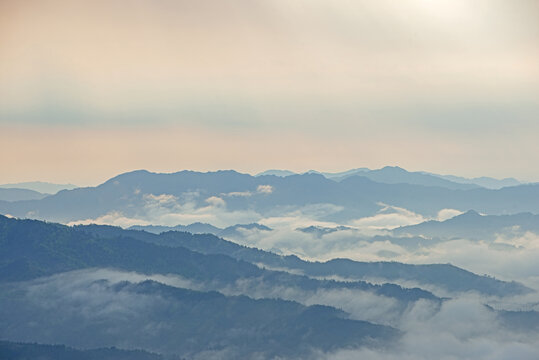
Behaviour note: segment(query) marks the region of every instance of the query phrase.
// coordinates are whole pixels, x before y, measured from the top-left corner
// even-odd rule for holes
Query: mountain
[[[475,291],[486,295],[507,296],[527,293],[531,290],[516,282],[504,282],[488,276],[481,276],[449,264],[412,265],[393,262],[359,262],[346,259],[336,259],[325,262],[311,262],[303,260],[294,255],[284,256],[254,248],[246,247],[208,234],[199,235],[177,232],[171,232],[163,233],[158,236],[141,231],[127,231],[120,228],[107,226],[90,225],[74,227],[76,230],[110,238],[118,237],[123,233],[127,236],[144,241],[170,247],[181,247],[205,254],[220,254],[255,264],[259,264],[269,268],[286,269],[293,271],[299,271],[306,275],[314,277],[339,277],[352,280],[372,279],[385,280],[389,282],[401,280],[438,287],[450,292],[462,292]],[[379,290],[388,295],[393,292],[389,290]],[[398,296],[402,299],[406,297],[405,293]]]
[[[341,282],[330,280],[320,280],[280,271],[272,271],[260,268],[252,263],[234,258],[224,254],[204,254],[190,250],[183,246],[162,246],[170,242],[167,233],[159,235],[107,226],[79,226],[75,228],[33,220],[17,220],[0,216],[0,282],[19,281],[28,280],[68,271],[92,268],[110,268],[147,274],[175,274],[196,283],[198,287],[208,290],[217,290],[236,287],[238,281],[251,282],[271,288],[282,286],[303,291],[315,291],[321,289],[346,289],[364,291],[383,296],[393,297],[405,306],[410,302],[420,299],[438,300],[433,294],[417,288],[406,289],[394,284],[375,285],[363,281]],[[197,235],[183,233],[188,237]]]
[[[466,190],[478,188],[477,184],[452,181],[433,174],[422,172],[409,172],[402,168],[395,166],[387,166],[380,169],[376,169],[372,170],[367,168],[360,168],[336,173],[320,172],[313,170],[307,171],[306,174],[319,174],[329,179],[336,181],[340,181],[355,176],[361,176],[376,182],[390,184],[411,184],[427,186],[434,186],[457,190]]]
[[[32,343],[24,343],[4,341],[0,341],[0,358],[4,360],[23,360],[28,359],[51,360],[70,360],[74,359],[81,360],[167,360],[180,359],[176,357],[168,357],[139,350],[122,350],[114,347],[97,349],[85,350],[76,349],[62,345],[48,345]]]
[[[295,230],[300,231],[306,233],[313,234],[319,237],[339,231],[353,230],[355,229],[347,226],[345,226],[325,227],[321,226],[310,226],[306,227],[298,228]]]
[[[405,311],[411,302],[421,299],[439,303],[440,299],[421,289],[405,289],[394,284],[375,285],[364,282],[343,282],[313,279],[284,272],[265,270],[250,263],[221,254],[202,254],[180,246],[172,247],[159,244],[168,241],[167,234],[183,234],[187,236],[213,236],[182,233],[165,233],[160,235],[105,226],[82,226],[72,227],[33,220],[20,220],[0,216],[0,333],[4,340],[47,343],[61,343],[82,349],[118,346],[127,349],[141,349],[161,353],[203,358],[206,351],[219,355],[224,352],[227,358],[271,358],[287,356],[297,358],[313,351],[331,351],[346,347],[390,345],[400,334],[396,329],[363,321],[349,319],[346,313],[333,307],[316,305],[308,306],[293,301],[277,299],[254,299],[244,296],[224,295],[211,289],[221,289],[229,292],[235,288],[244,289],[250,283],[259,292],[267,288],[270,295],[277,291],[318,294],[322,290],[354,290],[356,295],[369,294],[392,299],[401,304],[400,311]],[[129,278],[146,274],[180,285],[173,286],[153,281],[124,281],[114,276],[92,278],[89,274],[99,274],[98,269],[116,269]],[[197,289],[184,288],[186,284]]]
[[[110,267],[130,271],[136,271],[147,274],[156,273],[173,273],[198,281],[214,281],[227,283],[239,278],[262,275],[261,270],[251,264],[220,255],[207,256],[182,248],[167,249],[156,245],[126,237],[103,239],[80,232],[64,225],[44,223],[39,221],[10,219],[0,216],[0,281],[21,281],[68,271],[96,267]]]
[[[512,236],[529,232],[539,234],[539,215],[535,215],[530,213],[522,213],[510,215],[481,215],[475,211],[471,210],[467,212],[444,221],[429,221],[414,225],[402,227],[393,230],[393,234],[399,236],[419,236],[444,239],[461,238],[477,240],[487,240],[494,241],[498,235],[508,235]]]
[[[12,188],[0,188],[0,201],[11,201],[34,200],[39,200],[47,196],[47,194],[43,194],[36,191],[26,189]]]
[[[288,170],[266,170],[266,171],[256,174],[255,177],[262,176],[273,176],[284,177],[292,175],[296,175],[297,174],[293,172]]]
[[[137,230],[144,231],[156,234],[159,234],[163,232],[172,231],[187,232],[195,234],[212,234],[217,235],[225,229],[218,228],[210,224],[197,222],[192,224],[186,225],[167,226],[153,225],[138,225],[130,226],[127,230]]]
[[[334,180],[340,181],[355,175],[359,175],[367,178],[373,181],[388,184],[407,184],[420,185],[434,187],[440,187],[455,190],[467,190],[479,188],[474,184],[464,184],[455,182],[435,176],[419,172],[409,172],[399,167],[387,166],[383,168],[375,170],[363,170],[344,175],[339,177],[335,177]]]
[[[272,229],[266,226],[257,223],[245,224],[238,224],[227,227],[223,229],[212,225],[198,222],[188,225],[179,225],[170,227],[166,226],[146,225],[145,226],[139,225],[129,227],[128,230],[138,230],[145,231],[156,234],[159,234],[163,232],[171,231],[188,232],[194,234],[211,234],[222,237],[235,239],[244,237],[245,232],[260,231],[271,231]]]
[[[420,214],[434,217],[441,209],[456,209],[462,211],[474,209],[482,213],[496,215],[524,212],[530,212],[535,213],[539,212],[539,204],[535,200],[539,195],[539,184],[529,184],[493,190],[481,188],[466,190],[453,190],[444,188],[406,184],[385,184],[374,182],[363,177],[353,176],[340,182],[341,186],[351,194],[357,189],[361,189],[364,200],[376,201],[408,209]]]
[[[485,188],[492,189],[500,189],[504,187],[517,186],[523,184],[516,179],[512,178],[497,179],[489,177],[478,177],[469,179],[457,176],[449,175],[441,175],[429,173],[425,173],[427,174],[442,178],[454,182],[464,184],[474,184]]]
[[[339,172],[321,172],[314,170],[310,170],[305,173],[307,174],[319,174],[329,179],[339,181],[345,178],[356,175],[362,175],[370,171],[370,169],[366,168],[356,168],[358,169],[353,169],[345,171]]]
[[[61,276],[41,280],[37,283],[22,283],[1,285],[0,320],[3,336],[13,341],[59,342],[79,348],[111,347],[120,344],[123,349],[143,349],[162,354],[175,354],[187,358],[275,358],[308,356],[313,351],[332,351],[342,348],[352,348],[364,345],[389,347],[400,335],[398,331],[390,327],[347,318],[347,314],[332,307],[316,305],[306,307],[296,302],[277,299],[254,299],[244,296],[228,296],[215,292],[204,292],[169,286],[150,280],[139,282],[101,280],[89,281],[79,277],[68,283]],[[47,311],[47,306],[60,306],[61,311]]]
[[[417,184],[431,186],[438,186],[447,187],[453,189],[468,189],[480,187],[491,189],[499,189],[505,187],[522,185],[517,179],[511,178],[498,179],[489,177],[466,178],[452,175],[443,175],[427,172],[409,172],[399,167],[393,167],[389,166],[379,169],[359,168],[335,173],[312,170],[307,171],[306,173],[319,174],[329,179],[340,181],[351,176],[357,175],[366,177],[372,180],[385,183],[404,183]],[[288,170],[267,170],[254,176],[272,175],[284,177],[297,174]],[[447,180],[441,182],[431,177]],[[472,185],[462,187],[457,184]]]
[[[40,193],[47,194],[55,194],[62,190],[71,190],[77,188],[77,186],[72,184],[59,184],[37,181],[32,182],[24,182],[0,185],[0,188],[15,188],[32,190]]]
[[[283,178],[274,176],[262,176],[256,177],[231,171],[201,173],[186,171],[170,174],[158,174],[145,171],[136,171],[117,176],[96,187],[65,190],[44,199],[12,202],[0,202],[0,213],[59,222],[67,222],[98,218],[107,214],[120,214],[124,217],[139,219],[149,218],[154,221],[155,214],[179,213],[184,214],[189,210],[194,216],[210,206],[221,209],[227,213],[242,212],[251,214],[252,218],[278,215],[285,211],[289,212],[312,206],[329,205],[335,210],[319,215],[319,220],[343,223],[362,217],[375,215],[381,208],[381,203],[402,207],[425,216],[435,217],[440,210],[449,208],[463,211],[474,209],[482,213],[497,215],[502,214],[524,212],[539,213],[539,204],[536,200],[539,196],[539,183],[492,190],[481,188],[466,190],[455,190],[442,187],[410,184],[391,184],[376,182],[361,176],[352,176],[339,182],[334,181],[317,174],[292,175]],[[214,201],[211,206],[207,201]]]
[[[224,229],[215,235],[226,238],[239,238],[243,237],[245,232],[262,231],[272,231],[272,229],[266,226],[260,224],[254,223],[249,224],[239,224],[228,227]]]

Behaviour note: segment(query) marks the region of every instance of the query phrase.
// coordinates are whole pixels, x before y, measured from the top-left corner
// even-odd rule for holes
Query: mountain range
[[[426,172],[409,172],[397,166],[388,166],[378,169],[360,168],[339,172],[321,172],[314,170],[307,171],[306,173],[313,173],[320,174],[329,179],[339,181],[351,176],[360,175],[375,181],[385,183],[406,183],[431,186],[440,186],[455,189],[468,189],[482,187],[492,189],[499,189],[503,187],[522,185],[522,183],[516,179],[512,178],[497,179],[489,177],[466,178],[452,175],[442,175]],[[256,174],[255,176],[271,175],[283,177],[299,174],[288,170],[269,170]]]
[[[187,358],[312,358],[315,354],[362,348],[390,350],[406,336],[407,326],[404,319],[419,308],[433,316],[458,298],[472,293],[486,299],[512,299],[534,295],[534,290],[520,283],[477,274],[449,264],[407,264],[395,262],[363,262],[340,258],[323,261],[308,261],[294,255],[283,255],[227,241],[253,232],[257,236],[278,231],[258,223],[218,227],[205,223],[175,226],[140,225],[129,228],[95,224],[70,226],[37,220],[0,216],[0,340],[0,351],[20,358],[29,354],[50,354],[92,359],[99,355],[121,359],[126,356],[144,359]],[[77,205],[84,210],[92,194],[101,193],[92,203],[103,206],[131,204],[127,194],[151,200],[171,210],[184,193],[200,193],[204,190],[191,188],[191,181],[208,189],[204,196],[197,195],[190,199],[195,208],[213,195],[233,204],[265,207],[264,199],[277,194],[280,201],[293,194],[309,205],[308,196],[317,196],[316,191],[305,192],[304,184],[334,189],[333,196],[352,183],[366,184],[375,188],[401,186],[455,193],[470,193],[478,190],[453,190],[419,185],[384,184],[356,176],[337,182],[316,174],[297,175],[281,178],[270,176],[257,178],[232,172],[203,174],[196,173],[165,175],[142,172],[122,175],[96,188],[66,190],[38,201],[14,202],[35,204],[52,198],[73,201],[73,194],[84,195]],[[429,234],[437,241],[451,240],[458,232],[479,238],[505,230],[536,231],[537,216],[529,213],[510,215],[481,215],[473,210],[444,221],[427,221],[414,226],[400,227],[374,241],[429,241]],[[519,333],[536,333],[539,329],[539,315],[534,311],[495,310],[485,306],[503,329]],[[295,229],[322,238],[336,232],[356,231],[347,226],[326,227],[314,225]],[[241,187],[213,180],[215,174],[220,178],[238,178],[245,182]],[[506,193],[512,187],[499,190],[478,189],[491,194]],[[175,194],[155,192],[160,186]],[[36,343],[66,345],[54,348]]]
[[[431,339],[424,331],[469,339],[468,320],[477,331],[509,335],[524,342],[537,336],[539,329],[533,262],[539,230],[539,184],[519,184],[512,180],[466,179],[386,167],[378,170],[356,169],[341,173],[271,171],[254,176],[233,171],[157,173],[142,170],[121,174],[95,187],[65,189],[50,195],[25,189],[0,188],[0,228],[0,358],[13,359],[175,359],[323,359],[338,354],[396,354],[404,347]],[[502,271],[482,275],[485,261],[515,267],[516,281]],[[429,255],[450,254],[456,262],[423,263]],[[482,263],[467,262],[469,249]],[[373,258],[403,261],[359,261]],[[527,261],[519,265],[511,262],[515,257]]]
[[[391,231],[397,236],[420,236],[432,238],[449,239],[462,238],[478,240],[486,240],[493,241],[499,236],[507,235],[509,236],[522,235],[528,232],[539,234],[539,215],[535,215],[531,213],[521,213],[509,215],[482,215],[473,210],[471,210],[447,220],[441,221],[432,220],[415,225],[400,227]]]
[[[59,184],[47,182],[37,181],[33,181],[31,182],[24,182],[5,184],[1,184],[0,188],[9,189],[16,188],[21,189],[25,189],[35,191],[44,194],[49,195],[54,194],[62,190],[69,190],[77,188],[77,186],[73,184]]]
[[[39,200],[49,195],[32,190],[20,188],[0,188],[0,201],[14,201],[35,200]]]
[[[184,232],[169,231],[156,235],[142,231],[124,230],[118,227],[98,225],[75,226],[76,230],[96,235],[103,238],[128,237],[163,246],[185,248],[203,254],[219,254],[229,256],[235,259],[259,265],[269,269],[285,269],[291,272],[299,272],[308,276],[318,278],[340,277],[352,281],[375,278],[389,282],[404,280],[437,287],[453,293],[474,291],[485,295],[508,296],[527,293],[531,290],[516,282],[504,282],[488,276],[480,276],[449,264],[437,264],[419,265],[405,264],[394,262],[359,262],[346,259],[335,259],[325,262],[310,262],[293,255],[284,256],[254,248],[239,245],[210,234],[192,234]]]
[[[134,225],[129,227],[128,230],[139,230],[157,234],[164,232],[171,231],[186,232],[194,234],[212,234],[220,237],[229,238],[233,238],[242,237],[244,232],[253,230],[262,231],[271,231],[272,229],[264,225],[255,223],[247,224],[237,224],[225,228],[221,228],[205,223],[196,222],[188,225],[164,226],[152,225]]]
[[[209,205],[220,207],[230,213],[241,211],[251,213],[253,217],[262,217],[311,206],[329,205],[334,209],[329,213],[320,215],[320,220],[344,223],[362,217],[375,215],[381,208],[382,203],[404,208],[425,216],[435,217],[438,212],[447,208],[463,211],[472,209],[485,214],[496,215],[523,212],[539,213],[539,203],[535,200],[539,195],[539,184],[530,184],[493,190],[481,188],[465,190],[450,189],[446,187],[399,183],[392,184],[376,182],[362,176],[352,176],[337,182],[316,174],[292,175],[284,178],[270,175],[256,177],[231,171],[223,171],[204,173],[185,171],[169,174],[158,174],[145,171],[136,171],[117,176],[96,187],[63,190],[56,194],[39,200],[16,201],[12,202],[0,201],[0,212],[21,218],[27,217],[64,223],[96,218],[113,213],[129,218],[147,217],[150,210],[162,207],[163,211],[185,213],[185,203],[191,209],[205,209]]]
[[[157,245],[165,235],[103,227],[71,227],[32,220],[18,220],[0,216],[0,318],[2,338],[12,341],[51,343],[59,342],[78,348],[107,347],[120,344],[127,349],[141,348],[162,353],[189,356],[211,349],[215,351],[232,351],[240,357],[251,356],[256,353],[272,356],[303,354],[314,349],[329,351],[336,348],[365,345],[376,346],[380,341],[389,342],[399,334],[394,328],[348,318],[347,313],[328,306],[305,306],[293,301],[277,299],[253,299],[246,296],[224,295],[210,289],[226,289],[248,281],[271,288],[285,287],[299,291],[345,289],[391,297],[404,304],[422,299],[441,301],[428,292],[418,289],[405,289],[393,284],[375,285],[364,282],[339,282],[331,280],[318,280],[289,273],[265,270],[250,263],[221,254],[203,254],[186,248]],[[140,282],[100,280],[84,280],[94,268],[104,268],[147,274],[179,275],[200,290],[185,289],[148,280]],[[80,306],[93,306],[83,300],[96,295],[95,301],[128,301],[145,303],[144,311],[126,317],[114,310],[102,316],[91,311],[83,321],[79,317]],[[63,295],[67,286],[90,292],[79,301]],[[52,303],[62,307],[62,313],[46,311],[47,305]],[[158,240],[144,241],[131,237],[132,233]],[[149,332],[144,329],[159,323],[158,328]],[[187,233],[177,233],[186,236],[197,236]]]

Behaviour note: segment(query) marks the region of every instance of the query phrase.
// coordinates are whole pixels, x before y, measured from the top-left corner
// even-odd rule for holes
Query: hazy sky
[[[335,171],[364,166],[399,165],[408,169],[471,176],[512,176],[531,181],[539,181],[539,1],[533,0],[213,0],[48,1],[0,0],[0,183],[35,180],[95,184],[121,172],[141,168],[156,171],[235,169],[252,173],[271,168],[286,168],[297,171],[312,169]]]

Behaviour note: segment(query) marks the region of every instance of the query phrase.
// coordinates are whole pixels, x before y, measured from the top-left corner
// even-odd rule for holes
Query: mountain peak
[[[380,169],[381,170],[391,170],[401,172],[408,172],[408,171],[398,166],[386,166]]]

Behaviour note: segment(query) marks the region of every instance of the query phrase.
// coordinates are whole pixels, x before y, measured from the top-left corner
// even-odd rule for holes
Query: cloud
[[[154,194],[144,194],[142,198],[148,202],[154,202],[159,204],[160,205],[175,205],[178,200],[179,199],[175,196],[170,194],[152,195]],[[137,193],[137,189],[136,191],[135,189],[135,193]],[[140,193],[139,189],[138,193]]]
[[[534,288],[539,288],[539,267],[536,260],[539,256],[539,235],[530,232],[524,233],[517,229],[509,229],[495,239],[471,240],[463,238],[442,242],[418,238],[392,238],[387,230],[398,226],[431,220],[404,208],[383,204],[378,213],[373,216],[357,219],[346,225],[324,220],[343,209],[332,204],[312,204],[300,207],[285,206],[273,208],[264,215],[250,209],[230,210],[225,196],[204,197],[199,192],[189,192],[176,196],[165,194],[142,194],[143,205],[130,215],[115,211],[93,219],[86,219],[71,223],[86,224],[93,223],[115,225],[125,227],[136,225],[185,225],[200,221],[223,227],[237,224],[257,222],[270,227],[273,231],[255,231],[241,230],[230,239],[240,244],[284,254],[294,254],[309,260],[327,260],[339,257],[344,257],[360,261],[395,261],[418,264],[431,263],[450,263],[479,274],[488,274],[503,280],[516,280]],[[350,227],[319,236],[295,230],[313,225],[330,228],[345,225]],[[443,209],[432,219],[442,219],[460,213],[453,209]],[[437,289],[438,294],[447,295]]]
[[[228,197],[250,197],[256,194],[271,194],[273,191],[273,187],[270,185],[259,185],[256,190],[255,192],[249,191],[239,191],[226,193],[222,193],[221,196]]]
[[[301,303],[308,306],[317,304],[335,307],[348,313],[352,319],[369,321],[392,326],[399,326],[403,314],[406,310],[403,306],[397,299],[375,294],[371,292],[354,289],[317,289],[310,291],[288,286],[265,282],[261,279],[256,278],[254,279],[239,279],[232,285],[222,288],[214,289],[226,295],[245,295],[255,299],[272,298],[277,298],[294,301]]]
[[[488,360],[493,359],[535,359],[539,351],[539,343],[531,336],[521,333],[510,332],[500,324],[494,312],[490,311],[482,305],[481,299],[470,297],[465,297],[444,302],[439,311],[434,311],[429,304],[418,302],[414,307],[403,319],[401,324],[406,333],[393,349],[379,350],[370,349],[348,350],[342,350],[332,354],[321,355],[319,359],[334,360],[362,359],[373,360],[422,360],[439,359],[443,360],[472,359]]]
[[[273,191],[273,187],[270,185],[259,185],[257,188],[257,192],[261,194],[271,194]]]
[[[221,197],[213,196],[203,199],[199,192],[187,192],[177,196],[166,194],[155,195],[153,194],[142,194],[142,205],[129,215],[119,211],[113,211],[97,218],[85,219],[69,222],[68,225],[87,224],[99,224],[126,227],[134,225],[157,225],[174,226],[180,224],[187,225],[196,222],[201,222],[210,223],[216,226],[224,227],[240,223],[248,223],[255,222],[263,217],[254,210],[229,210],[225,200]]]
[[[252,196],[252,193],[248,191],[243,191],[245,192],[232,192],[220,194],[223,196],[234,197],[248,197]]]
[[[355,319],[367,320],[390,325],[402,330],[404,335],[399,341],[381,349],[343,349],[309,358],[325,360],[371,359],[376,360],[421,360],[440,359],[445,360],[468,359],[535,359],[539,350],[536,333],[510,330],[504,327],[495,313],[483,305],[485,299],[474,295],[466,294],[444,301],[441,305],[427,300],[420,300],[403,309],[394,299],[362,291],[345,289],[304,291],[296,288],[265,283],[256,279],[240,279],[234,284],[217,290],[228,295],[245,295],[255,298],[279,298],[297,301],[306,305],[323,304],[343,309]],[[117,331],[127,324],[138,324],[137,338],[121,343],[125,348],[141,347],[148,338],[157,338],[160,333],[169,329],[166,321],[156,321],[151,317],[170,307],[168,301],[158,296],[120,291],[111,291],[111,286],[124,281],[138,282],[150,279],[175,287],[205,290],[203,286],[178,276],[154,274],[150,275],[105,269],[88,269],[60,274],[23,283],[13,284],[19,291],[17,303],[7,303],[2,299],[4,312],[16,305],[17,312],[11,311],[19,320],[17,326],[10,327],[4,334],[9,338],[18,341],[63,342],[73,346],[84,343],[78,339],[73,322],[87,326],[107,324],[107,332],[84,341],[95,341],[96,346],[118,346],[117,340],[123,338]],[[222,354],[225,359],[234,358],[233,354]]]
[[[150,221],[137,218],[131,218],[124,216],[122,212],[114,211],[99,217],[92,219],[87,219],[74,221],[67,223],[68,226],[79,225],[87,225],[91,224],[106,225],[119,226],[125,228],[136,225],[149,225],[152,223]]]
[[[381,208],[376,215],[362,218],[352,221],[352,224],[360,228],[375,229],[393,229],[397,227],[417,224],[426,221],[427,219],[421,215],[413,212],[404,208],[389,205],[380,203]]]
[[[221,198],[216,196],[211,196],[205,200],[207,203],[214,207],[220,207],[222,208],[226,206],[226,202]]]
[[[464,212],[454,209],[443,209],[439,211],[437,215],[437,220],[440,221],[444,221],[454,217],[462,214]]]

